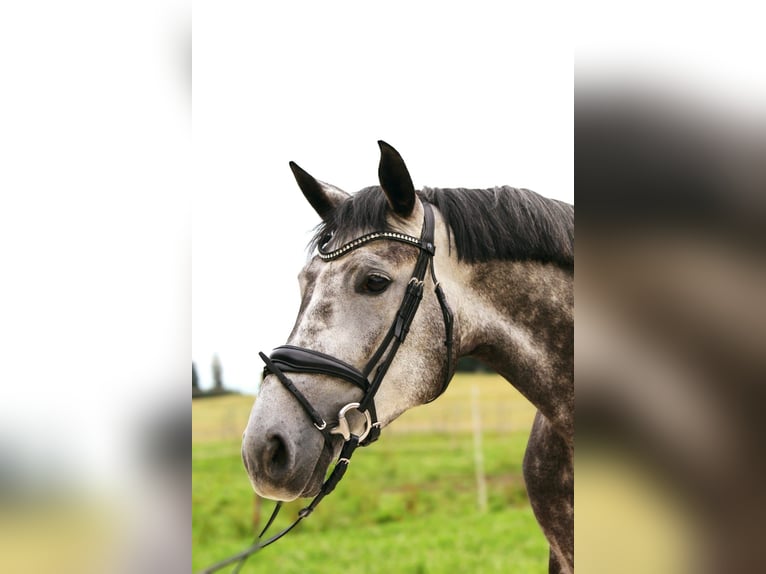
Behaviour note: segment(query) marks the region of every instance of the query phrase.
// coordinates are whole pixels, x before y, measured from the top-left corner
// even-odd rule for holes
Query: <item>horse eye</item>
[[[389,278],[379,274],[370,274],[366,279],[364,286],[364,290],[371,293],[378,293],[382,292],[387,288],[391,281]]]
[[[333,237],[333,236],[332,232],[328,232],[322,236],[319,242],[319,247],[321,248],[325,246],[330,242]]]

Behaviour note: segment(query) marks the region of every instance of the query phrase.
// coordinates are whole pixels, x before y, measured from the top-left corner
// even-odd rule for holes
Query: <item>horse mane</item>
[[[545,198],[530,190],[504,186],[487,189],[453,189],[425,188],[417,192],[421,200],[432,204],[439,210],[454,235],[454,245],[459,261],[480,262],[495,260],[530,260],[555,263],[568,267],[574,266],[574,207],[561,201]],[[391,231],[387,219],[388,207],[386,198],[380,187],[372,186],[361,190],[343,202],[317,227],[309,247],[312,252],[330,235],[344,242],[369,231]]]

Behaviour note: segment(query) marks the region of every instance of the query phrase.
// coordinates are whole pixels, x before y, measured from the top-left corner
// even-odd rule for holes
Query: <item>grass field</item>
[[[249,560],[242,572],[297,573],[428,573],[483,572],[547,573],[547,545],[534,519],[524,490],[521,463],[535,409],[506,382],[494,375],[458,375],[437,402],[408,412],[384,431],[379,442],[356,453],[348,473],[334,493],[324,500],[314,513],[286,537]],[[240,440],[254,399],[236,395],[193,401],[193,531],[193,566],[195,571],[245,548],[251,542],[256,524],[265,521],[274,503],[256,499],[240,460]],[[488,495],[487,512],[478,511],[471,406],[476,392],[482,428],[483,452]],[[272,531],[288,524],[306,501],[287,504]]]

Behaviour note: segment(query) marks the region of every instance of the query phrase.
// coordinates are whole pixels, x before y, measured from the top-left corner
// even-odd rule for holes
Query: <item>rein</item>
[[[314,510],[321,500],[333,491],[346,472],[352,455],[359,446],[366,446],[380,438],[381,424],[377,419],[374,398],[399,348],[404,342],[423,296],[425,277],[429,268],[442,314],[445,328],[446,364],[445,378],[439,392],[427,402],[433,401],[445,391],[449,382],[452,359],[453,315],[435,275],[433,257],[435,252],[434,237],[434,217],[431,205],[424,202],[424,220],[420,238],[394,232],[374,232],[355,239],[332,251],[324,251],[320,245],[318,256],[325,261],[334,260],[371,241],[384,240],[398,241],[417,247],[420,252],[404,296],[393,322],[379,347],[361,371],[337,358],[310,349],[289,345],[278,346],[269,356],[259,353],[265,364],[264,374],[274,374],[281,383],[297,400],[316,428],[323,436],[327,447],[333,452],[333,435],[340,435],[344,442],[334,468],[310,503],[298,512],[298,517],[289,526],[276,534],[264,539],[281,508],[283,502],[278,502],[264,528],[251,546],[243,551],[205,569],[203,573],[212,573],[236,562],[235,573],[239,571],[248,557],[287,534]],[[284,373],[302,373],[321,374],[343,379],[359,387],[365,393],[360,402],[351,402],[339,410],[338,425],[328,429],[328,423]],[[352,414],[364,424],[359,434],[354,433],[347,417]]]

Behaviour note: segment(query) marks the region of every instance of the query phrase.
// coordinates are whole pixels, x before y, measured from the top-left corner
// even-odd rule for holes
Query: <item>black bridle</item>
[[[332,251],[326,251],[320,245],[318,256],[325,261],[334,260],[367,243],[377,240],[397,241],[417,247],[420,252],[401,304],[387,333],[378,348],[361,371],[335,357],[310,349],[289,345],[279,346],[269,356],[259,353],[265,364],[264,374],[273,374],[296,399],[323,437],[329,450],[333,451],[333,435],[340,435],[344,441],[334,469],[322,485],[319,492],[309,504],[299,512],[297,519],[285,529],[266,539],[262,539],[278,514],[282,503],[278,503],[267,523],[252,546],[240,553],[216,564],[203,571],[208,574],[235,562],[239,563],[234,572],[238,571],[249,556],[274,542],[289,532],[302,520],[312,513],[321,500],[333,491],[347,470],[352,455],[358,446],[367,446],[379,438],[381,430],[375,407],[374,398],[399,348],[404,342],[423,296],[425,278],[429,266],[436,296],[442,312],[445,329],[446,363],[445,376],[439,392],[428,401],[433,401],[445,391],[450,379],[452,363],[453,315],[435,275],[433,257],[435,252],[434,237],[434,214],[430,204],[423,202],[424,220],[420,238],[394,232],[374,232],[355,239]],[[285,373],[304,373],[328,375],[352,383],[365,393],[360,401],[347,404],[339,412],[337,426],[330,428],[320,413],[316,410]],[[356,435],[347,419],[353,412],[355,419],[362,422],[362,430]]]

